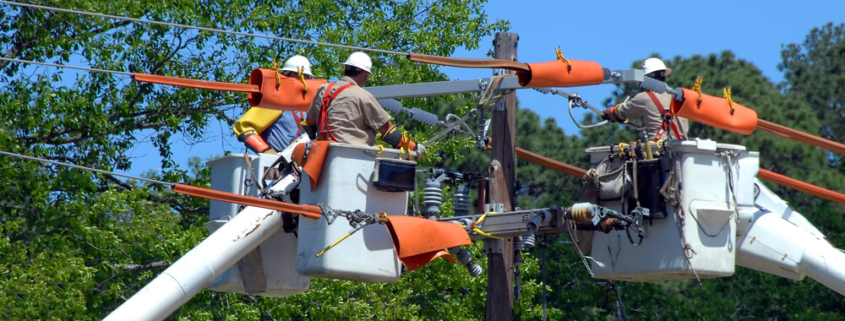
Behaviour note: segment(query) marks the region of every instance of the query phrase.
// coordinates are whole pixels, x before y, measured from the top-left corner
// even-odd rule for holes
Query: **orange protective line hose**
[[[568,63],[558,60],[540,63],[528,63],[530,71],[517,71],[518,80],[521,86],[530,88],[543,87],[575,87],[580,86],[595,85],[603,83],[605,74],[603,68],[597,62],[576,60],[567,60]]]
[[[529,72],[530,70],[527,64],[514,61],[495,59],[479,59],[457,58],[445,57],[411,53],[407,56],[410,61],[422,63],[457,67],[470,68],[499,68],[517,71]]]
[[[223,91],[239,92],[256,93],[260,92],[260,87],[253,85],[228,83],[222,82],[209,81],[165,76],[144,74],[140,73],[133,73],[132,78],[134,81],[169,85],[183,87]]]
[[[671,104],[671,114],[682,117],[714,127],[725,130],[745,135],[749,135],[753,132],[757,125],[757,113],[753,110],[737,103],[733,102],[734,110],[725,98],[720,98],[704,94],[699,95],[696,91],[684,88],[682,88],[684,96],[684,101],[673,100]]]
[[[768,132],[780,137],[789,139],[822,148],[841,154],[845,154],[845,145],[813,135],[787,127],[760,119],[758,119],[757,128]]]
[[[515,148],[517,157],[544,167],[556,170],[577,177],[582,177],[586,174],[586,170],[539,155],[518,147]]]
[[[239,204],[264,208],[286,212],[295,213],[311,219],[320,219],[322,212],[319,206],[312,205],[306,205],[292,204],[230,193],[202,188],[178,183],[174,183],[171,187],[174,192],[193,196]]]
[[[791,188],[819,197],[824,199],[842,204],[845,204],[845,194],[843,194],[833,191],[814,185],[776,173],[764,169],[760,169],[757,177],[777,184]]]

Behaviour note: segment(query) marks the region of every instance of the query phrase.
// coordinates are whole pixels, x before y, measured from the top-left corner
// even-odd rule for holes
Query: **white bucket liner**
[[[208,285],[209,289],[220,292],[243,293],[254,295],[276,297],[284,297],[308,291],[310,278],[299,275],[296,271],[296,255],[297,239],[293,234],[278,230],[258,247]],[[250,172],[243,154],[233,154],[208,162],[211,172],[211,189],[251,196],[259,196],[258,187],[254,183],[247,187],[244,182],[249,181],[261,180],[265,172],[277,160],[279,156],[266,154],[250,155],[251,164],[255,178]],[[274,212],[271,210],[255,207],[245,207],[239,214],[237,210],[240,205],[226,202],[211,200],[210,207],[210,220],[205,227],[212,233],[236,215],[248,212]],[[286,189],[279,183],[273,189]],[[273,182],[268,176],[266,183]]]
[[[754,180],[759,168],[759,152],[746,152],[743,146],[717,143],[709,140],[669,141],[666,148],[670,156],[663,160],[664,180],[669,170],[677,160],[680,164],[682,184],[681,193],[682,223],[681,212],[667,204],[668,217],[645,224],[648,235],[639,246],[634,246],[629,240],[625,231],[612,231],[608,235],[598,231],[593,234],[591,255],[594,259],[591,267],[596,278],[647,282],[670,280],[702,278],[730,276],[734,273],[737,246],[736,241],[738,212],[754,210]],[[610,155],[607,147],[587,149],[594,163]],[[614,202],[602,205],[621,212],[621,203]],[[730,164],[723,152],[734,152]],[[637,242],[637,235],[632,228],[632,237]],[[733,175],[733,191],[731,190],[730,175]],[[736,202],[732,193],[736,193]]]
[[[297,271],[304,275],[317,277],[370,282],[395,282],[401,275],[401,265],[386,227],[382,225],[370,225],[357,232],[320,256],[316,257],[319,252],[342,237],[352,229],[347,219],[338,216],[330,225],[324,215],[318,220],[300,218],[297,263]],[[346,144],[331,143],[316,189],[311,190],[310,180],[304,172],[300,189],[300,203],[316,205],[322,204],[338,210],[361,210],[368,214],[385,212],[389,215],[402,215],[406,213],[408,201],[408,192],[385,192],[376,189],[373,184],[374,155],[381,149],[372,147]],[[379,157],[399,158],[399,150],[392,149],[385,149]]]

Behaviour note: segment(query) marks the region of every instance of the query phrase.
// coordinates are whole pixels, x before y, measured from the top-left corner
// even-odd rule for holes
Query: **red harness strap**
[[[336,97],[338,94],[347,88],[352,86],[353,84],[349,83],[341,87],[332,94],[331,91],[333,87],[336,82],[332,82],[334,83],[330,83],[326,89],[324,96],[322,100],[322,106],[321,111],[319,115],[318,122],[318,127],[323,140],[329,139],[334,142],[337,141],[333,135],[330,128],[327,113],[329,107],[331,103]]]
[[[301,135],[301,128],[300,124],[303,118],[305,118],[302,113],[300,111],[298,116],[297,112],[291,111],[295,120],[297,127],[297,133],[296,135],[297,137]]]
[[[672,120],[673,115],[664,108],[653,92],[649,91],[648,94],[654,104],[655,104],[663,118],[663,122],[656,135],[654,141],[658,142],[666,127],[668,123],[675,134],[677,140],[681,140],[682,138],[680,134],[678,129],[675,124]]]

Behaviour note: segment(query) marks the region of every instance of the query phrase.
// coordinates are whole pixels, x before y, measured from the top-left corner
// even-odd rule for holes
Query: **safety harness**
[[[297,125],[297,132],[296,136],[299,137],[297,136],[301,135],[301,126],[299,126],[302,121],[303,118],[305,118],[302,112],[296,113],[298,112],[291,111],[291,114],[292,112],[294,118]]]
[[[668,124],[675,134],[677,140],[681,140],[682,138],[676,125],[672,120],[673,115],[668,111],[664,108],[656,96],[653,92],[649,91],[648,94],[654,104],[655,104],[663,118],[663,122],[656,135],[654,140],[656,143],[660,139]]]
[[[329,139],[334,142],[337,141],[333,135],[329,123],[327,113],[329,107],[331,103],[336,98],[338,94],[347,88],[348,88],[354,85],[351,83],[345,85],[336,90],[334,93],[331,92],[333,87],[337,82],[332,82],[334,83],[330,83],[326,89],[324,96],[322,100],[322,106],[321,111],[318,118],[318,127],[323,140]]]

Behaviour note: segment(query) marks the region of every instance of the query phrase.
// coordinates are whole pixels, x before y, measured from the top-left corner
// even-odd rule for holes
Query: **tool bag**
[[[597,189],[598,201],[618,201],[628,194],[632,185],[631,180],[627,172],[625,161],[617,157],[610,157],[599,163],[591,172],[593,172],[593,179]]]

